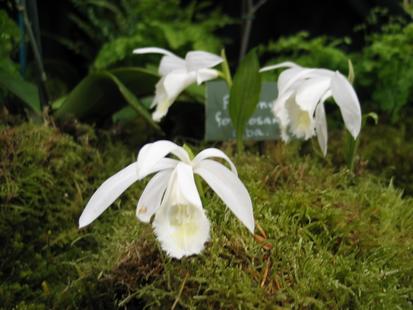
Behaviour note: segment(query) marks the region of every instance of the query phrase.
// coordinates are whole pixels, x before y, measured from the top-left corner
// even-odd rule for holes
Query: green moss
[[[388,309],[413,307],[413,201],[382,179],[365,172],[356,177],[322,162],[314,156],[298,156],[295,144],[287,146],[280,144],[266,148],[267,156],[247,155],[234,158],[240,175],[252,195],[257,226],[255,238],[246,230],[211,190],[207,190],[205,208],[212,225],[211,240],[201,255],[176,260],[168,258],[158,245],[150,225],[137,222],[133,212],[145,182],[137,182],[106,212],[88,228],[78,232],[75,223],[88,198],[101,182],[135,158],[136,153],[106,139],[99,150],[93,146],[95,138],[76,140],[52,128],[24,125],[19,127],[5,129],[0,133],[1,151],[1,228],[2,240],[8,240],[0,253],[7,269],[1,272],[0,297],[8,307],[13,305],[64,308],[113,308],[123,306],[130,308],[190,308],[213,309],[318,308],[325,309],[360,308]],[[232,145],[223,147],[230,154]]]
[[[413,192],[413,145],[411,139],[413,124],[412,120],[405,116],[405,119],[396,126],[391,126],[383,124],[377,126],[370,125],[362,130],[356,170],[356,173],[363,174],[365,170],[369,171],[385,179],[387,183],[392,183],[403,191],[404,195],[412,196]],[[336,165],[345,166],[343,143],[344,139],[341,132],[336,131],[329,139],[329,153],[328,158],[332,160]]]
[[[11,128],[3,127],[0,132],[0,195],[1,206],[0,230],[2,266],[0,276],[3,283],[0,288],[0,298],[3,306],[8,307],[19,301],[33,301],[46,305],[53,300],[53,294],[60,289],[64,289],[65,282],[75,275],[72,268],[67,268],[72,264],[71,259],[79,256],[79,249],[72,243],[80,237],[77,228],[77,219],[87,199],[96,184],[96,180],[101,181],[102,177],[106,177],[106,170],[113,171],[115,166],[120,167],[126,158],[130,159],[129,153],[120,146],[108,146],[108,151],[102,154],[84,140],[82,145],[69,136],[61,134],[58,130],[49,127],[25,124]],[[90,242],[83,242],[83,246],[94,248]],[[108,153],[111,160],[101,159]],[[116,149],[120,152],[115,155]]]

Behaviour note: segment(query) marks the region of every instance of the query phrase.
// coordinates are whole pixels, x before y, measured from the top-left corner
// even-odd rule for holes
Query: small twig
[[[267,0],[261,0],[252,7],[252,14],[255,14],[259,8],[265,4]]]
[[[265,284],[269,271],[270,267],[270,257],[268,257],[266,261],[266,265],[264,270],[263,277],[261,282],[260,287],[263,288]]]
[[[239,63],[245,55],[247,50],[250,36],[251,32],[253,19],[255,14],[258,10],[261,7],[265,4],[267,0],[261,0],[257,3],[255,4],[254,5],[253,0],[245,0],[246,2],[247,3],[243,2],[242,17],[244,20],[243,30],[241,44],[239,59]]]
[[[37,41],[33,32],[32,25],[30,21],[28,16],[25,2],[20,3],[19,1],[16,1],[18,10],[22,16],[32,48],[37,66],[40,73],[40,80],[41,86],[45,96],[48,97],[45,99],[46,103],[49,99],[47,89],[47,76],[45,71],[39,46]],[[42,105],[45,106],[45,104]]]
[[[171,308],[171,310],[174,310],[178,303],[181,296],[186,282],[189,275],[189,273],[186,273],[185,277],[182,283],[177,296]]]
[[[267,239],[267,235],[266,233],[260,224],[256,221],[255,223],[257,228],[261,234],[264,238],[265,239]]]
[[[43,63],[42,62],[39,48],[36,41],[34,34],[32,30],[31,23],[28,17],[26,9],[24,6],[19,6],[18,8],[22,13],[24,20],[25,25],[28,32],[30,42],[31,42],[36,62],[38,66],[39,70],[41,74],[41,79],[44,83],[47,79],[47,77],[43,67]]]
[[[274,278],[274,281],[276,289],[279,290],[281,289],[281,285],[280,285],[278,280],[277,279],[277,273]]]

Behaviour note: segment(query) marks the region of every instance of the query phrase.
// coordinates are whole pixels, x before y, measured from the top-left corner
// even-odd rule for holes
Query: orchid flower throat
[[[290,122],[289,126],[289,130],[292,134],[298,138],[302,138],[307,139],[311,137],[315,134],[313,116],[309,111],[303,109],[293,100],[287,100],[286,107],[288,111],[289,122]]]
[[[171,207],[169,213],[169,218],[170,224],[174,230],[171,234],[171,236],[176,242],[180,244],[182,248],[186,248],[186,243],[191,242],[191,238],[199,233],[200,228],[198,223],[199,213],[195,206],[180,204]]]

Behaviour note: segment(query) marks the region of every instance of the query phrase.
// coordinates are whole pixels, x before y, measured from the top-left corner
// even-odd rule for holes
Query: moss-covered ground
[[[165,256],[154,237],[150,224],[138,223],[133,212],[145,182],[137,182],[117,200],[114,205],[85,230],[77,230],[77,220],[88,199],[100,183],[136,158],[137,151],[105,135],[96,136],[92,128],[79,126],[70,136],[50,126],[27,124],[0,127],[0,259],[0,307],[22,309],[92,309],[125,307],[129,309],[151,308],[158,309],[284,309],[413,309],[413,199],[387,177],[389,172],[383,177],[360,168],[355,176],[346,169],[319,158],[314,153],[299,155],[296,144],[285,145],[279,144],[267,145],[265,155],[255,155],[251,151],[242,156],[234,156],[231,145],[224,145],[224,150],[233,158],[252,197],[257,225],[256,235],[252,236],[225,207],[212,191],[207,191],[205,208],[212,224],[211,240],[201,255],[175,260]],[[379,161],[371,150],[371,162],[378,167],[390,158]]]

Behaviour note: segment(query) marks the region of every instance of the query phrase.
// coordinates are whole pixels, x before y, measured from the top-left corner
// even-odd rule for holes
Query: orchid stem
[[[244,146],[242,136],[238,136],[236,142],[237,140],[237,150],[238,154],[242,154],[244,150]]]
[[[223,58],[222,67],[221,77],[225,80],[230,92],[230,90],[232,86],[232,78],[231,73],[229,67],[228,61],[226,57],[225,49],[222,49],[221,52],[221,57]]]
[[[360,143],[360,134],[355,140],[352,136],[347,130],[345,134],[346,136],[346,150],[345,148],[346,153],[346,157],[347,165],[349,169],[354,174],[354,170],[357,156],[358,150]],[[362,124],[361,128],[363,129],[366,125],[368,117],[372,119],[377,126],[378,122],[378,115],[374,112],[369,112],[371,113],[364,114],[362,117]]]
[[[347,160],[347,166],[351,173],[354,173],[354,169],[360,140],[358,136],[355,140],[348,131],[345,132],[346,136],[347,144],[346,142]]]

